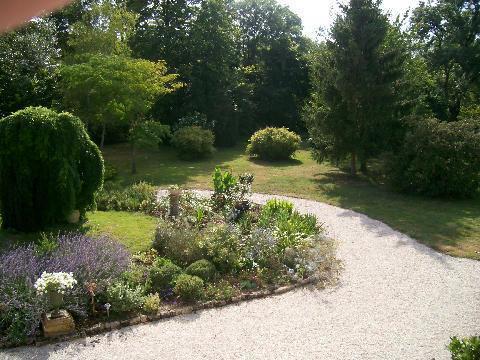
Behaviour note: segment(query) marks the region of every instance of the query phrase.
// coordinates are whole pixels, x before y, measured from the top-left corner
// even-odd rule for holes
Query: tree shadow
[[[268,167],[276,167],[274,168],[286,167],[299,166],[303,165],[303,162],[297,159],[293,158],[287,159],[289,160],[271,161],[263,160],[258,158],[252,157],[254,158],[249,158],[249,161],[254,164],[261,166]]]
[[[479,198],[468,200],[443,200],[396,193],[378,181],[375,176],[363,176],[353,177],[339,170],[332,170],[324,173],[316,174],[312,181],[317,189],[341,207],[353,210],[361,214],[365,214],[369,217],[383,222],[395,229],[423,243],[431,248],[456,256],[464,256],[480,260],[480,237],[479,233],[480,225],[480,202]],[[359,216],[362,223],[373,231],[380,231],[379,236],[388,235],[389,231],[384,234],[385,227],[371,226],[371,221],[361,215],[346,211],[344,216]]]

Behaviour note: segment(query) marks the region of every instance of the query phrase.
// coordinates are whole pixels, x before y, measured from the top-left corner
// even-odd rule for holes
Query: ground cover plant
[[[262,207],[249,201],[253,176],[245,173],[238,177],[217,168],[212,177],[215,191],[211,197],[202,197],[185,190],[179,198],[180,212],[178,216],[169,216],[169,196],[158,199],[157,228],[149,243],[150,250],[133,253],[112,237],[98,235],[94,236],[74,233],[45,236],[38,242],[9,248],[0,253],[0,340],[19,345],[28,338],[39,334],[39,324],[42,313],[54,308],[45,291],[39,292],[39,278],[52,279],[69,277],[69,286],[63,288],[64,305],[73,315],[79,327],[110,319],[123,319],[140,314],[151,314],[185,305],[214,301],[228,301],[241,294],[295,283],[302,279],[311,278],[324,282],[332,278],[337,268],[333,241],[327,238],[314,216],[298,213],[288,201],[272,200]],[[132,191],[128,197],[138,198],[137,194],[150,194],[148,186],[141,184],[137,187],[146,191]],[[127,207],[127,211],[134,213],[139,210],[135,207]]]

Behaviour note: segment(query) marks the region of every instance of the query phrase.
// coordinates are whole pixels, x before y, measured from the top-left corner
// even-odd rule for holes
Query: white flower
[[[37,291],[38,295],[44,294],[50,291],[55,291],[64,294],[66,290],[71,289],[78,283],[74,278],[72,273],[63,273],[65,272],[51,273],[43,272],[40,278],[35,282],[34,286]]]

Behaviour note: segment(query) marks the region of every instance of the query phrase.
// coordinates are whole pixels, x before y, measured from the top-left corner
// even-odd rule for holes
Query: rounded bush
[[[435,197],[458,197],[462,198],[475,196],[480,186],[480,121],[473,121],[441,122],[435,119],[426,119],[415,123],[407,134],[404,142],[398,153],[390,162],[388,171],[391,183],[397,189],[404,192],[420,194]]]
[[[286,160],[292,157],[297,150],[299,149],[301,140],[300,136],[295,133],[290,131],[286,128],[278,128],[268,127],[255,133],[250,139],[246,151],[249,156],[271,161],[280,160]]]
[[[179,153],[180,158],[188,160],[194,160],[204,158],[210,155],[214,152],[214,136],[212,131],[203,129],[198,126],[189,126],[180,129],[175,132],[173,136],[172,143]]]
[[[158,292],[163,292],[171,288],[175,285],[176,280],[181,273],[182,273],[182,269],[167,259],[159,258],[155,262],[150,269],[148,277],[148,284],[151,291]]]
[[[182,274],[177,278],[175,287],[174,288],[174,293],[180,297],[183,301],[188,302],[192,302],[197,301],[203,299],[205,294],[204,287],[204,283],[202,279],[197,276],[193,276],[186,274]]]
[[[185,272],[190,275],[200,277],[203,281],[208,282],[213,281],[216,275],[216,269],[214,265],[207,260],[203,259],[195,262],[186,268]]]
[[[0,207],[3,228],[12,228],[23,231],[36,231],[58,223],[64,222],[74,210],[80,210],[81,215],[94,203],[94,193],[102,186],[104,169],[103,160],[99,149],[90,139],[81,121],[76,117],[67,113],[60,113],[41,107],[28,107],[0,120]]]

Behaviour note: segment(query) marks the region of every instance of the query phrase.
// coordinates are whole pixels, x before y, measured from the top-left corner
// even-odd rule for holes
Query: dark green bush
[[[203,299],[205,295],[204,284],[203,280],[197,276],[193,276],[186,274],[182,274],[177,278],[176,283],[174,289],[174,293],[180,297],[183,301],[188,302],[192,302],[197,301]]]
[[[58,113],[43,107],[29,107],[0,120],[0,202],[3,227],[26,231],[36,231],[57,223],[64,222],[74,209],[78,209],[82,214],[94,203],[94,194],[102,185],[104,168],[102,156],[98,148],[90,139],[81,121],[69,113]]]
[[[193,263],[185,269],[185,272],[190,275],[199,277],[206,282],[210,282],[213,281],[216,275],[216,269],[214,265],[208,260],[203,259],[197,261]]]
[[[249,156],[271,161],[280,160],[286,160],[292,157],[297,150],[299,149],[301,141],[300,136],[290,131],[286,128],[274,128],[270,127],[256,132],[250,139],[246,151]]]
[[[150,269],[148,276],[148,286],[150,291],[162,293],[169,289],[174,287],[177,277],[182,273],[182,269],[167,259],[159,258],[155,262]]]
[[[160,219],[152,246],[160,255],[168,258],[181,265],[185,266],[203,258],[204,258],[204,252],[200,246],[200,242],[202,235],[199,229],[185,221],[179,220],[174,222],[170,222]]]
[[[453,337],[448,347],[451,352],[452,356],[452,360],[480,360],[480,337],[473,337],[461,340],[455,337]]]
[[[458,197],[462,198],[475,196],[480,186],[480,123],[473,121],[441,122],[435,119],[427,119],[415,122],[407,134],[404,142],[397,156],[393,157],[388,167],[388,171],[391,183],[398,191],[420,194],[435,197]]]
[[[172,143],[179,153],[180,158],[187,160],[192,160],[201,159],[211,155],[214,151],[214,136],[212,131],[204,129],[198,126],[191,126],[178,129],[173,136]]]

